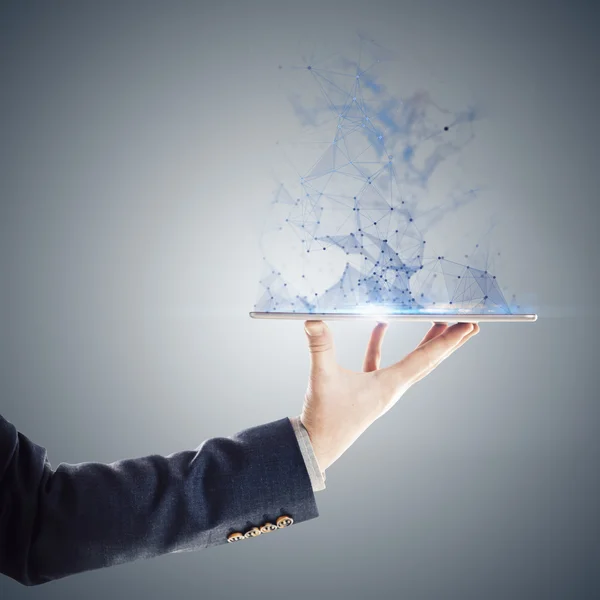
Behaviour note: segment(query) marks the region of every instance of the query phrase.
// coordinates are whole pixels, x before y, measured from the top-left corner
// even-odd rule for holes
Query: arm
[[[231,438],[212,438],[193,451],[121,461],[108,465],[93,463],[60,466],[53,472],[43,448],[34,444],[0,416],[0,571],[29,586],[79,572],[171,552],[199,549],[249,537],[275,529],[273,523],[285,526],[318,516],[313,492],[324,487],[324,473],[373,422],[388,411],[411,386],[418,382],[480,330],[477,324],[435,324],[414,351],[390,367],[380,368],[381,347],[386,325],[376,325],[369,343],[362,372],[356,373],[337,365],[331,332],[323,322],[311,321],[305,324],[311,360],[309,381],[301,417],[277,421],[244,431]]]
[[[0,571],[26,585],[39,584],[75,573],[177,551],[193,550],[227,543],[227,536],[234,532],[244,533],[267,522],[275,523],[278,517],[288,515],[296,523],[318,517],[312,486],[293,427],[287,418],[243,431],[232,437],[210,439],[195,450],[176,453],[166,457],[156,455],[107,464],[89,463],[74,465],[62,464],[52,471],[44,449],[17,432],[14,426],[0,417]]]

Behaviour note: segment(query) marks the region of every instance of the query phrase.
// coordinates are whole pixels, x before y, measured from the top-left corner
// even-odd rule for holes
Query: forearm
[[[45,450],[29,441],[4,420],[2,427],[14,433],[14,448],[0,479],[0,532],[3,543],[0,552],[0,571],[26,584],[36,584],[79,572],[176,551],[193,550],[226,543],[229,533],[262,525],[266,517],[274,523],[283,511],[297,523],[318,516],[310,479],[291,424],[287,418],[246,430],[230,438],[217,438],[206,441],[198,449],[166,456],[151,456],[108,464],[90,463],[71,465],[60,464],[54,472],[48,463]]]

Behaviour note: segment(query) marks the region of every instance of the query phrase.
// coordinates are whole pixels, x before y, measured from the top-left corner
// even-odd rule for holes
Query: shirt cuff
[[[326,489],[325,480],[326,480],[325,473],[321,471],[312,446],[308,432],[302,423],[300,417],[288,417],[292,425],[308,472],[312,487],[314,492]]]

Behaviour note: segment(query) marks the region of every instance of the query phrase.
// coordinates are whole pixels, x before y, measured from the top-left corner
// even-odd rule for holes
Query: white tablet
[[[499,314],[495,313],[485,314],[478,314],[472,311],[440,312],[427,312],[421,311],[417,313],[385,312],[360,312],[350,313],[336,312],[324,313],[314,312],[309,313],[295,312],[249,312],[251,318],[262,319],[305,320],[351,320],[392,321],[450,322],[466,322],[470,323],[485,322],[533,322],[537,320],[537,314]]]

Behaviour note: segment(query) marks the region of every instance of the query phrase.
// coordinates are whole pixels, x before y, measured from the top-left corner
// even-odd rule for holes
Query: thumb
[[[333,338],[331,332],[325,323],[321,321],[306,321],[304,326],[308,341],[311,360],[311,370],[313,373],[317,370],[328,370],[335,365],[335,354],[333,342]]]

